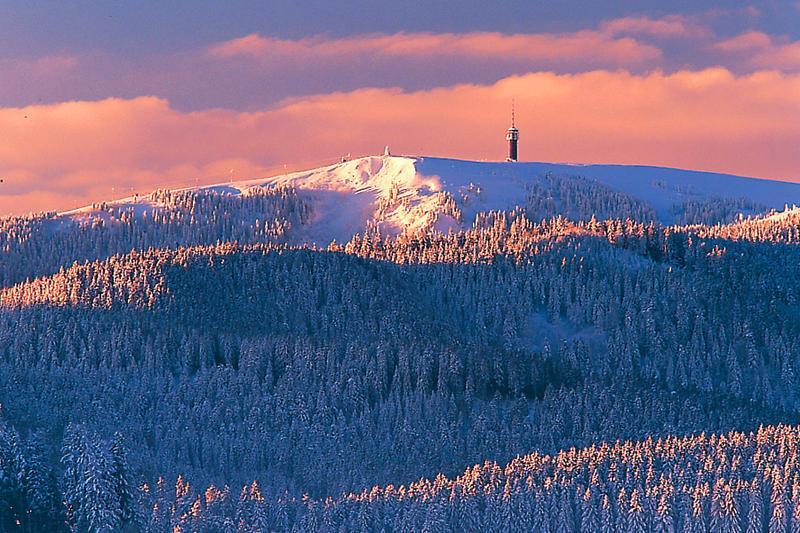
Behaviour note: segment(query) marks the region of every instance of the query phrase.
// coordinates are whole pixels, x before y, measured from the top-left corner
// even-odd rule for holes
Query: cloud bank
[[[462,84],[420,91],[406,91],[398,88],[366,89],[289,99],[258,111],[210,110],[187,112],[176,109],[165,99],[155,97],[119,98],[0,109],[0,130],[6,135],[0,146],[1,213],[20,213],[31,210],[61,210],[159,187],[261,177],[287,169],[330,163],[340,154],[379,153],[386,143],[397,153],[436,155],[476,159],[502,159],[510,100],[516,97],[518,122],[522,132],[521,157],[526,160],[649,164],[701,169],[780,179],[800,179],[800,152],[796,149],[800,133],[800,75],[769,70],[739,76],[722,67],[702,70],[641,74],[604,70],[576,74],[536,73],[508,77],[491,84]]]
[[[543,71],[572,74],[596,70],[626,70],[640,75],[658,69],[669,72],[722,66],[739,75],[773,68],[785,72],[800,72],[800,42],[785,36],[768,34],[757,30],[758,10],[713,10],[693,15],[669,15],[658,18],[632,16],[600,21],[594,27],[568,32],[500,33],[491,31],[455,33],[416,32],[372,33],[341,36],[319,35],[291,38],[252,33],[210,43],[200,43],[175,51],[120,56],[101,49],[74,55],[59,49],[43,57],[3,58],[0,51],[0,106],[17,107],[36,102],[52,103],[73,100],[97,100],[109,97],[133,98],[147,94],[168,99],[179,110],[201,110],[217,107],[251,111],[276,104],[285,98],[335,92],[348,92],[364,87],[401,87],[409,92],[466,83],[489,84],[508,76]]]
[[[285,61],[312,61],[316,59],[347,61],[354,57],[393,58],[423,58],[427,60],[437,57],[488,59],[499,61],[525,60],[533,62],[558,62],[562,63],[626,66],[641,64],[659,58],[662,52],[656,47],[641,43],[629,37],[618,37],[611,32],[586,30],[567,34],[505,34],[494,32],[482,32],[458,34],[404,33],[389,35],[365,35],[334,39],[319,36],[295,40],[285,40],[253,34],[213,45],[207,50],[210,57],[224,59],[245,57],[271,64],[278,64]]]

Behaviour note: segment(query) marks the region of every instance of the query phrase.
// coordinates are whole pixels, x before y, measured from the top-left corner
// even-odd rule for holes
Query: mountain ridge
[[[469,227],[480,212],[529,208],[532,198],[539,207],[543,219],[556,214],[589,219],[585,206],[588,198],[606,195],[607,212],[590,213],[602,218],[631,216],[626,212],[613,212],[622,203],[634,204],[638,217],[663,223],[720,222],[737,215],[758,215],[800,202],[800,184],[708,172],[639,165],[610,165],[525,162],[484,162],[421,156],[365,156],[327,166],[269,177],[179,189],[173,191],[244,195],[269,187],[292,187],[313,207],[313,216],[298,239],[304,242],[324,246],[333,241],[342,242],[373,227],[390,234],[431,230],[445,231]],[[136,211],[159,208],[149,195],[137,195],[104,204],[132,208]],[[81,219],[97,211],[94,206],[58,213],[59,218]],[[700,221],[690,218],[695,211],[723,210]]]

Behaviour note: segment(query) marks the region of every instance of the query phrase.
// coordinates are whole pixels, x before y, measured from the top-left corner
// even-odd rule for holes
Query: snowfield
[[[661,223],[674,223],[676,211],[687,202],[703,202],[725,200],[746,200],[759,207],[744,214],[756,214],[800,203],[800,184],[714,173],[647,166],[562,164],[531,162],[480,162],[430,157],[368,156],[320,168],[271,177],[188,189],[212,191],[239,195],[260,187],[282,185],[295,187],[304,198],[310,201],[314,211],[313,221],[300,232],[299,240],[324,246],[334,240],[342,242],[369,227],[379,227],[382,232],[395,233],[433,228],[443,231],[471,225],[476,213],[492,210],[507,210],[526,205],[532,187],[549,175],[558,178],[578,177],[646,204]],[[145,195],[118,200],[112,205],[133,207],[136,214],[159,207]],[[91,207],[61,214],[72,219],[93,216]]]

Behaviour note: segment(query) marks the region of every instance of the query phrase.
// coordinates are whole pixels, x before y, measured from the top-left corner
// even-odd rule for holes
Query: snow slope
[[[536,177],[549,173],[564,176],[580,176],[594,180],[646,202],[651,205],[662,222],[668,223],[672,222],[672,208],[688,200],[704,200],[712,197],[725,198],[746,198],[772,209],[782,209],[786,204],[791,205],[800,201],[800,184],[706,172],[647,166],[613,165],[580,165],[531,162],[509,163],[477,162],[435,158],[419,158],[417,165],[418,170],[421,174],[440,176],[445,188],[463,187],[465,179],[481,184],[486,192],[486,200],[490,209],[500,208],[514,195],[522,195],[519,189]]]
[[[504,210],[524,204],[530,186],[547,174],[566,177],[581,176],[650,204],[661,222],[672,223],[674,209],[685,202],[724,198],[735,199],[744,198],[770,209],[782,209],[785,205],[800,204],[800,184],[704,172],[645,166],[483,162],[427,157],[369,156],[321,168],[272,177],[198,188],[233,194],[245,193],[249,188],[273,185],[291,185],[312,202],[314,209],[314,220],[302,230],[300,240],[326,246],[331,240],[344,241],[372,224],[389,233],[435,227],[441,230],[471,224],[477,211]],[[149,205],[149,197],[135,197],[113,203],[134,206],[136,211],[159,206]],[[84,209],[62,214],[71,217],[80,217],[92,214]]]

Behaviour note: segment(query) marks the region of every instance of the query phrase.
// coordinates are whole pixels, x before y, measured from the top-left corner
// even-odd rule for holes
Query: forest
[[[646,203],[581,178],[548,176],[531,189],[525,203],[511,210],[481,212],[464,230],[388,233],[373,225],[345,242],[322,247],[305,245],[299,235],[314,219],[314,205],[290,187],[265,187],[237,196],[223,190],[155,191],[151,211],[104,203],[70,220],[49,213],[0,219],[0,531],[651,531],[800,532],[800,247],[800,209],[751,215],[761,208],[747,199],[686,201],[672,226],[659,223]],[[444,201],[448,216],[459,217],[456,200]]]

